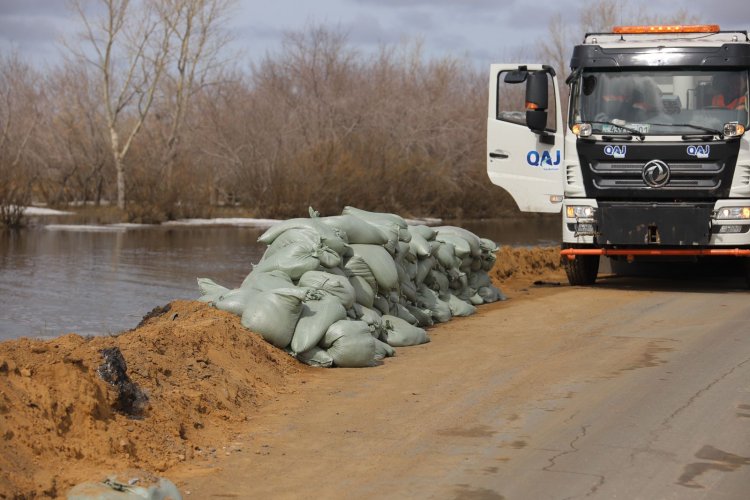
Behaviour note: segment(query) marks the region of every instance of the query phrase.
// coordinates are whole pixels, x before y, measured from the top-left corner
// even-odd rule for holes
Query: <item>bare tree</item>
[[[170,53],[171,31],[162,21],[156,8],[156,2],[145,1],[133,6],[129,0],[96,0],[93,11],[101,10],[101,15],[92,14],[89,3],[84,0],[72,0],[72,5],[84,28],[82,35],[84,47],[72,49],[77,59],[91,65],[98,75],[112,155],[117,177],[117,207],[124,211],[126,202],[126,159],[134,140],[142,129],[152,105]]]
[[[28,65],[21,61],[17,54],[6,54],[0,57],[0,224],[11,226],[21,225],[24,207],[31,202],[33,184],[36,179],[34,150],[33,145],[41,118],[39,75]]]
[[[175,41],[175,51],[170,56],[165,73],[165,92],[162,110],[169,120],[163,137],[162,170],[168,188],[171,188],[175,158],[191,103],[196,93],[220,76],[226,62],[221,56],[229,40],[229,35],[224,27],[227,21],[227,15],[235,0],[162,0],[156,4],[161,21],[167,28]]]
[[[52,71],[43,82],[46,88],[45,115],[42,130],[43,135],[40,153],[46,172],[42,195],[49,204],[58,205],[75,201],[85,202],[92,201],[98,206],[102,198],[108,171],[112,164],[112,157],[106,123],[98,90],[88,68],[74,63],[69,63]]]

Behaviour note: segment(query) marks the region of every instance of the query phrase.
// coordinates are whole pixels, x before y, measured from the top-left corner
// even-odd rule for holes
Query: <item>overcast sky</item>
[[[559,13],[574,27],[582,7],[591,3],[581,0],[319,0],[304,2],[300,0],[238,0],[231,27],[235,40],[234,44],[249,60],[256,60],[268,52],[278,50],[284,32],[302,30],[310,24],[330,25],[347,33],[350,43],[366,52],[382,44],[420,38],[428,55],[469,55],[479,66],[502,61],[521,48],[531,46],[544,36],[550,16]],[[40,65],[54,64],[60,59],[59,38],[78,31],[78,24],[67,8],[65,0],[0,0],[0,49],[16,48],[24,58]],[[649,0],[640,4],[654,13],[668,13],[682,7],[705,23],[719,23],[723,29],[750,29],[750,0],[724,0],[720,2],[689,2],[685,0]]]

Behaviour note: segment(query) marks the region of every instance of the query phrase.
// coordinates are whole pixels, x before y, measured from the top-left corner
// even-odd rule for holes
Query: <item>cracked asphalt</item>
[[[431,344],[402,349],[382,366],[363,370],[320,370],[300,381],[296,389],[249,418],[247,433],[237,438],[243,452],[170,471],[189,498],[383,498],[530,499],[750,499],[750,301],[741,281],[729,279],[663,280],[605,277],[593,288],[552,287],[515,289],[508,302],[483,307],[478,315],[431,329]]]

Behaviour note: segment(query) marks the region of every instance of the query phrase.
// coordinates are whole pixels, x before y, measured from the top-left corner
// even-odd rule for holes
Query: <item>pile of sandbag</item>
[[[320,217],[311,209],[310,218],[290,219],[272,227],[257,240],[268,245],[263,257],[237,289],[230,290],[204,278],[197,279],[204,296],[198,299],[242,317],[242,324],[279,348],[285,349],[302,362],[315,366],[365,367],[395,353],[393,348],[430,342],[424,327],[459,316],[474,314],[476,305],[505,299],[502,293],[492,285],[488,272],[494,264],[497,245],[459,227],[410,225],[398,214],[372,213],[347,206],[340,216]]]

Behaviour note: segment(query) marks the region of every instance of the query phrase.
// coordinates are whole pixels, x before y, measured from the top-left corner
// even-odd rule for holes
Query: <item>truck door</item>
[[[487,140],[487,170],[490,180],[510,193],[521,211],[554,213],[560,211],[562,206],[564,159],[564,136],[557,79],[548,67],[537,64],[497,64],[491,66],[489,89]],[[524,71],[529,73],[543,71],[547,74],[548,92],[547,123],[544,131],[532,131],[526,124],[526,82],[521,80]]]

